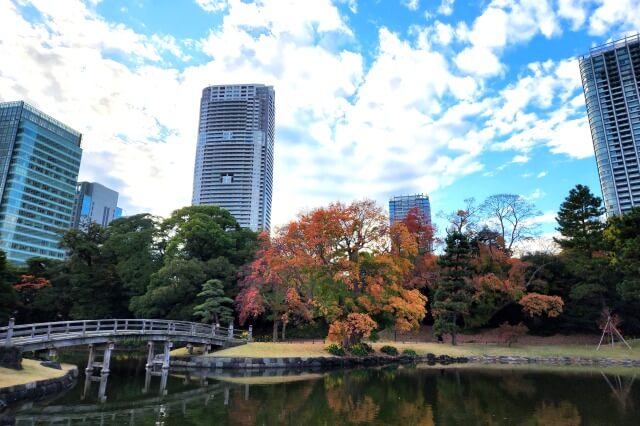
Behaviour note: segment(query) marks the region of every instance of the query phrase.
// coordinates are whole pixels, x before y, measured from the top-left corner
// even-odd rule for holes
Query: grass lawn
[[[0,367],[0,388],[12,386],[37,381],[61,377],[74,366],[66,364],[62,364],[62,370],[59,370],[41,366],[39,361],[27,359],[23,359],[22,363],[23,369],[21,370],[15,370]]]
[[[374,349],[379,350],[384,345],[394,346],[401,352],[405,349],[412,349],[421,355],[432,353],[436,355],[462,356],[479,355],[491,355],[495,356],[504,355],[537,357],[558,356],[581,357],[596,357],[640,359],[640,340],[630,341],[630,345],[635,349],[631,350],[617,343],[615,348],[603,347],[598,351],[591,345],[515,345],[508,347],[504,345],[482,344],[461,344],[455,347],[449,344],[425,343],[378,342],[373,344]],[[282,357],[307,357],[332,356],[325,351],[326,345],[321,343],[259,343],[255,342],[211,353],[206,356],[223,357],[244,357],[248,358],[269,357],[273,358]],[[186,356],[186,349],[182,348],[171,352],[175,356]]]

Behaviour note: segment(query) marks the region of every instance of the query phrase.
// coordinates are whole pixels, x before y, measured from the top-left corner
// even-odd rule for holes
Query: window
[[[224,184],[228,184],[233,183],[233,174],[229,173],[225,174],[222,174],[221,177],[221,182]]]

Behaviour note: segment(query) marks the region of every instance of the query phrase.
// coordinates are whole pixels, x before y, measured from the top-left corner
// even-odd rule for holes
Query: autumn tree
[[[469,236],[475,233],[478,222],[480,218],[480,208],[477,204],[474,197],[464,199],[465,207],[448,213],[443,212],[439,212],[438,216],[446,220],[449,224],[446,230],[448,234],[458,233]]]
[[[337,203],[300,214],[296,220],[279,229],[271,240],[265,241],[256,259],[250,266],[242,284],[243,289],[237,299],[241,320],[270,312],[274,321],[281,321],[291,316],[324,318],[330,325],[330,337],[349,346],[368,336],[374,330],[390,326],[403,330],[418,327],[425,314],[425,299],[418,290],[404,286],[412,265],[409,257],[418,255],[418,244],[403,225],[404,237],[400,238],[401,247],[392,246],[389,231],[388,218],[372,200],[362,200],[349,204]]]
[[[520,242],[528,240],[535,236],[539,225],[533,219],[541,214],[534,205],[519,195],[511,194],[497,194],[489,197],[481,204],[480,210],[490,227],[501,235],[504,246],[504,251],[510,254],[513,253],[514,245]]]

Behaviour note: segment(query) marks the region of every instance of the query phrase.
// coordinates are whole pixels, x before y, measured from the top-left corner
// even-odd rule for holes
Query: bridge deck
[[[248,331],[234,329],[233,326],[228,327],[181,321],[160,320],[152,319],[103,319],[97,320],[66,321],[17,325],[10,323],[8,327],[0,327],[0,343],[16,346],[24,351],[38,350],[50,348],[57,348],[126,339],[137,338],[154,341],[164,341],[168,340],[225,346],[245,344],[251,339],[251,327]]]

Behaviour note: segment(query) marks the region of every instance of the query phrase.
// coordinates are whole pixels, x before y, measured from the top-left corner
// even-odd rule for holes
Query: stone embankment
[[[436,356],[431,353],[426,356],[411,357],[407,356],[379,356],[357,357],[304,357],[260,358],[226,357],[197,356],[188,358],[172,359],[171,366],[193,368],[228,368],[233,369],[296,368],[304,367],[315,368],[329,368],[384,365],[396,363],[405,363],[426,362],[432,364],[444,364],[465,363],[470,360],[465,357]]]
[[[505,356],[498,356],[482,355],[480,356],[469,356],[468,359],[470,363],[491,364],[534,364],[557,365],[570,365],[593,366],[617,366],[640,367],[640,359],[625,359],[582,357],[557,357],[552,356],[546,357]]]
[[[5,408],[18,402],[28,400],[37,400],[42,398],[71,388],[75,383],[78,375],[78,371],[77,367],[71,367],[65,374],[60,377],[42,380],[1,388],[0,389],[0,413]]]
[[[524,364],[557,365],[608,366],[617,366],[640,367],[640,359],[587,358],[583,357],[535,357],[513,356],[492,356],[486,355],[462,357],[454,357],[443,355],[426,354],[428,355],[414,357],[406,356],[333,357],[282,357],[258,358],[198,356],[184,358],[172,359],[170,366],[190,368],[254,369],[275,368],[331,368],[385,365],[395,363],[421,363],[447,365],[459,363],[490,364]]]

